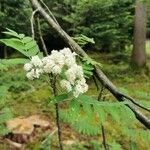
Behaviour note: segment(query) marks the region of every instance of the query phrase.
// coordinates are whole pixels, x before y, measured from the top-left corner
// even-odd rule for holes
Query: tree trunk
[[[146,54],[145,50],[146,34],[146,8],[144,4],[141,0],[136,0],[135,16],[134,29],[134,41],[133,45],[132,60],[132,64],[135,66],[139,67],[143,67],[146,63]]]

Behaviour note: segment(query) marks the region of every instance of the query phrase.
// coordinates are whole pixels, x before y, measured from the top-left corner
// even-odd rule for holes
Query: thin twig
[[[42,1],[44,0],[40,0],[41,2],[47,10],[52,18],[55,22],[55,24],[56,22],[58,26],[59,25],[60,26],[58,22],[53,14],[50,10],[48,6]]]
[[[38,29],[39,34],[42,46],[46,56],[47,54],[48,56],[48,51],[45,44],[42,34],[41,30],[40,21],[39,17],[37,17]]]
[[[93,75],[92,77],[94,82],[98,92],[99,88],[99,87],[95,76]]]
[[[55,132],[59,129],[55,128],[56,129],[52,131],[50,135],[51,137],[54,133],[55,135]]]
[[[101,124],[102,135],[103,141],[104,142],[102,142],[105,150],[107,150],[106,138],[105,134],[105,130],[103,124]],[[102,84],[99,95],[98,96],[98,100],[99,102],[102,98],[102,97],[104,90],[105,89],[103,84]]]
[[[39,9],[38,8],[32,12],[31,19],[30,18],[31,28],[32,38],[35,39],[34,25],[34,17],[36,13],[37,13]]]
[[[123,97],[129,100],[134,104],[139,107],[149,112],[150,112],[150,109],[145,107],[139,103],[136,101],[138,100],[136,100],[130,96],[123,94],[121,94]]]
[[[53,136],[58,129],[56,128],[47,136],[49,137]],[[42,140],[42,144],[43,144],[47,141],[47,137],[43,142]]]
[[[101,125],[102,132],[103,142],[104,149],[107,150],[106,138],[105,134],[105,130],[103,125]]]
[[[102,85],[100,92],[98,96],[98,101],[100,101],[101,100],[104,89],[104,86]]]

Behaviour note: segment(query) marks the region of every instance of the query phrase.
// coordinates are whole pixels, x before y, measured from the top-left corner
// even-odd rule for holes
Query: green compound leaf
[[[98,66],[102,67],[101,63],[98,62],[89,57],[84,57],[83,60],[84,61],[88,64],[94,65],[98,65]]]
[[[5,122],[13,117],[11,112],[9,108],[5,107],[7,108],[3,108],[0,112],[0,124],[5,123]]]
[[[70,94],[66,93],[64,94],[58,95],[54,97],[50,98],[50,103],[58,103],[63,101],[67,99],[68,99],[69,95]]]
[[[70,103],[68,108],[63,110],[62,109],[60,114],[62,119],[63,120],[68,123],[79,132],[89,135],[96,135],[100,133],[101,129],[101,124],[104,124],[107,119],[108,116],[111,116],[112,119],[119,124],[125,125],[126,128],[128,123],[132,121],[133,123],[135,116],[134,118],[134,114],[125,106],[123,105],[126,103],[122,102],[109,102],[103,101],[101,102],[87,95],[81,95],[77,98],[74,98]],[[128,115],[128,116],[126,115],[127,113]]]
[[[40,55],[41,57],[41,54],[38,46],[35,40],[30,37],[26,36],[23,34],[19,34],[16,32],[12,30],[8,29],[7,29],[8,31],[2,33],[9,35],[10,36],[12,36],[12,38],[2,39],[0,39],[0,43],[6,44],[5,45],[10,47],[18,51],[23,54],[23,55],[27,57],[31,57],[36,55]]]
[[[9,108],[6,107],[4,108],[0,111],[0,135],[3,136],[9,133],[10,132],[6,127],[5,125],[6,121],[7,121],[13,117],[12,113]]]
[[[83,47],[84,46],[89,43],[94,44],[95,44],[95,42],[93,38],[90,38],[82,34],[80,35],[79,35],[75,37],[72,38],[79,44],[79,45]]]
[[[82,65],[83,71],[86,78],[90,78],[93,74],[94,67],[90,64],[88,64],[85,62],[83,62]]]

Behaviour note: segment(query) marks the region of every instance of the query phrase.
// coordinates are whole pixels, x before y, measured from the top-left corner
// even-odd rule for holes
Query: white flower
[[[48,64],[47,63],[44,67],[43,65],[43,69],[45,73],[51,73],[52,71],[52,66]]]
[[[77,81],[74,89],[73,94],[75,97],[78,97],[79,95],[84,93],[87,92],[88,88],[88,84],[87,86],[86,81],[83,77],[82,79]]]
[[[61,80],[60,83],[61,87],[66,90],[68,91],[66,92],[70,92],[72,89],[72,87],[69,81],[65,80]]]
[[[74,52],[72,54],[73,56],[77,56],[78,54]]]
[[[35,69],[32,69],[31,71],[26,74],[26,75],[29,80],[33,80],[34,79]]]
[[[82,93],[84,93],[88,91],[88,86],[89,85],[86,84],[82,85],[83,91]]]
[[[77,98],[80,94],[80,91],[76,90],[74,91],[73,92],[73,96]]]
[[[46,65],[51,59],[50,55],[47,56],[42,59],[43,65]]]
[[[87,86],[85,78],[80,79],[77,83],[77,86],[79,84],[82,88],[81,93],[83,93],[87,92],[88,88],[88,84]]]
[[[36,73],[40,75],[44,72],[43,69],[36,69]],[[38,75],[37,77],[39,78]]]
[[[42,67],[43,64],[42,63],[41,59],[36,55],[37,56],[33,56],[31,59],[31,64],[35,66],[36,67]]]
[[[64,55],[61,53],[55,50],[54,49],[51,53],[51,58],[55,63],[56,65],[60,65],[62,67],[64,64]]]
[[[60,49],[60,53],[64,55],[64,60],[65,66],[66,64],[69,68],[70,67],[75,64],[76,64],[76,61],[75,56],[77,55],[74,51],[73,54],[69,48],[65,48],[61,50]]]
[[[26,71],[30,71],[32,68],[33,67],[32,64],[28,63],[27,62],[24,66],[24,70]]]
[[[77,84],[85,84],[86,82],[85,78],[79,78],[81,79],[77,80]]]
[[[65,72],[65,74],[67,79],[73,86],[76,78],[76,71],[73,67],[69,69]]]
[[[53,70],[51,70],[53,74],[57,74],[56,75],[61,73],[61,69],[62,69],[60,66],[56,65],[51,69]]]
[[[35,69],[34,74],[34,78],[39,78],[40,74],[41,76],[42,70],[38,69],[37,69]]]
[[[77,78],[83,78],[84,76],[83,68],[80,66],[76,66],[76,74]]]
[[[67,79],[68,80],[72,83],[70,84],[74,84],[75,80],[79,78],[80,79],[81,77],[82,79],[84,75],[82,67],[77,65],[76,63],[75,65],[73,65],[67,70],[65,74]]]
[[[53,60],[52,61],[51,56],[46,56],[48,57],[44,57],[42,60],[43,64],[43,68],[44,72],[49,73],[53,72],[52,71],[52,67],[53,68],[55,64]]]
[[[74,58],[70,56],[71,57],[65,58],[65,62],[66,66],[71,67],[71,66],[76,64],[76,62],[75,58]]]
[[[43,70],[41,69],[32,69],[31,71],[26,74],[26,76],[29,80],[33,80],[35,78],[39,78],[39,77],[43,72]]]
[[[39,78],[42,73],[51,73],[57,75],[58,75],[62,72],[62,68],[64,72],[65,70],[65,78],[67,78],[60,81],[60,86],[68,92],[72,91],[74,96],[77,97],[81,94],[86,92],[88,90],[88,86],[84,77],[83,68],[76,63],[76,53],[72,53],[70,49],[69,48],[65,48],[59,51],[55,50],[54,49],[51,53],[51,55],[45,57],[41,60],[38,56],[33,56],[30,62],[30,63],[25,64],[24,67],[25,71],[27,71],[27,73],[26,75],[28,79],[32,80],[35,78]]]
[[[32,73],[31,71],[27,73],[26,76],[29,80],[33,80],[34,79],[33,72]]]
[[[72,55],[72,53],[70,49],[69,48],[65,48],[61,50],[60,49],[60,53],[61,53],[66,56],[68,55]]]

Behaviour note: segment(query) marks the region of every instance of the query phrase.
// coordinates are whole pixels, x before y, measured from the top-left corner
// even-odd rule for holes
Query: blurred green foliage
[[[100,0],[67,0],[63,1],[57,0],[53,3],[50,1],[46,0],[47,4],[53,11],[59,22],[68,33],[72,36],[77,36],[81,34],[88,36],[86,37],[94,38],[95,44],[94,48],[101,50],[107,51],[114,50],[124,50],[126,45],[130,44],[132,40],[133,21],[134,11],[134,0],[126,0],[122,1],[118,0],[106,0],[108,1]]]
[[[31,9],[29,5],[29,2],[25,0],[1,0],[0,3],[0,32],[0,36],[2,36],[2,31],[4,31],[6,27],[13,29],[17,31],[22,31],[23,28],[25,34],[30,32],[30,21],[29,17],[31,12]]]
[[[50,107],[47,103],[51,95],[49,86],[47,86],[46,79],[42,78],[39,80],[32,81],[28,81],[25,76],[25,73],[22,68],[23,66],[18,67],[10,68],[6,71],[4,70],[0,72],[0,86],[8,86],[6,101],[5,105],[10,107],[15,117],[16,116],[27,116],[38,113],[40,114],[44,114],[50,117],[53,126],[54,120],[51,118],[54,118],[54,108],[51,104]],[[142,104],[148,107],[150,103],[148,102],[149,98],[149,90],[150,85],[149,80],[146,76],[142,76],[139,74],[135,74],[131,69],[130,73],[127,69],[128,62],[119,63],[115,66],[112,62],[112,58],[114,54],[102,54],[100,55],[96,52],[90,55],[98,61],[103,61],[103,68],[112,79],[120,88],[124,93],[128,93],[135,97],[139,99]],[[104,125],[105,125],[107,144],[110,149],[130,149],[132,143],[132,147],[136,146],[140,149],[147,149],[149,145],[150,137],[148,131],[141,128],[133,123],[133,120],[128,123],[127,125],[131,130],[125,128],[114,120],[117,116],[111,113]],[[75,135],[74,145],[65,145],[66,150],[74,149],[75,150],[80,149],[82,150],[88,147],[94,150],[98,150],[101,145],[102,148],[102,144],[101,133],[97,136],[84,136],[80,134],[76,135],[75,131],[70,129],[68,132],[68,124],[67,128],[64,133],[63,137],[67,140],[73,140],[70,137],[70,133],[74,137]],[[35,150],[40,147],[40,143],[46,138],[48,133],[47,134],[41,133],[39,137],[32,143],[28,143],[27,148],[28,150],[35,149]],[[96,91],[94,83],[90,80],[88,80],[90,89],[88,93],[90,95],[97,96],[98,91]],[[107,90],[103,92],[107,100],[114,100]],[[57,136],[56,133],[52,139],[53,146],[56,146],[56,140]],[[80,124],[82,120],[79,118],[77,126],[81,128]],[[114,119],[111,119],[111,115],[113,115]],[[2,134],[8,133],[6,130]],[[5,144],[1,143],[0,146]],[[141,82],[135,82],[139,80]],[[87,98],[85,102],[88,102]],[[88,107],[82,108],[87,109]],[[128,118],[126,115],[125,119]],[[129,125],[131,122],[132,126]],[[64,124],[62,122],[62,127]],[[8,147],[4,149],[9,149]],[[120,114],[119,112],[116,114]]]
[[[148,19],[147,32],[147,36],[150,37],[150,15],[149,13]]]
[[[71,36],[76,37],[80,37],[82,34],[90,38],[94,38],[95,44],[89,43],[87,49],[94,49],[106,51],[116,51],[125,50],[125,46],[130,45],[132,41],[133,29],[133,20],[134,16],[135,0],[86,0],[54,0],[56,1],[50,0],[43,0],[54,14],[58,21],[61,25],[65,31],[67,31]],[[3,38],[4,36],[2,33],[6,27],[13,29],[20,33],[23,28],[25,33],[29,36],[31,32],[30,29],[30,21],[31,13],[32,9],[28,0],[1,0],[0,5],[0,17],[1,21],[0,24],[0,37]],[[48,26],[43,19],[40,19],[42,24],[41,26],[45,41],[49,43],[49,41],[52,42],[52,37],[58,39],[58,35],[53,33],[55,32],[51,30],[50,31]],[[147,35],[150,36],[150,19],[149,2],[145,5],[147,5],[147,12],[148,16],[147,20]],[[61,45],[61,42],[58,43]]]

